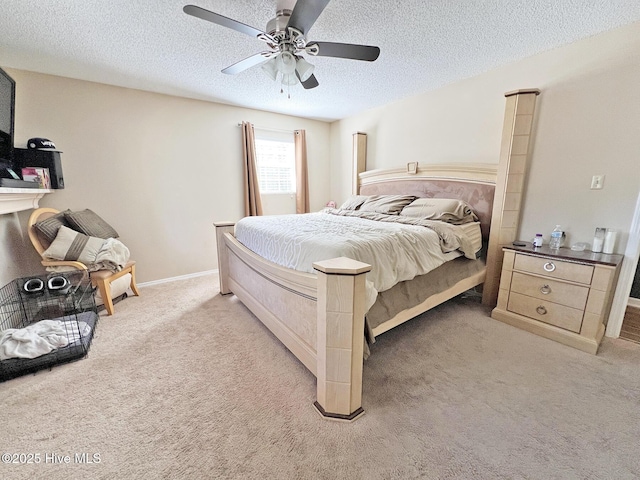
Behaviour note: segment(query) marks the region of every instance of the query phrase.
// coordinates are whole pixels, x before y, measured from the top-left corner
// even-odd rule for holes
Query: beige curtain
[[[256,161],[255,138],[254,129],[252,124],[248,122],[242,122],[243,162],[244,184],[244,196],[245,216],[258,216],[262,215],[262,208],[257,173]]]
[[[309,202],[308,183],[307,158],[306,139],[305,130],[295,130],[294,133],[295,151],[296,171],[296,213],[306,213],[310,212]]]

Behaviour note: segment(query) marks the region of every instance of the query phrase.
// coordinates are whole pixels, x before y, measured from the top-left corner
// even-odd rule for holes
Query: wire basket
[[[93,288],[87,273],[83,271],[68,272],[21,278],[14,280],[0,289],[0,382],[56,365],[80,359],[87,355],[97,325],[98,317]]]

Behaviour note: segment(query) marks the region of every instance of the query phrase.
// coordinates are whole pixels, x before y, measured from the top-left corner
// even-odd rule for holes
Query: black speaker
[[[17,169],[28,167],[41,167],[48,168],[51,180],[51,185],[53,189],[64,189],[64,181],[61,160],[59,151],[31,149],[24,149],[16,148],[14,151],[14,162]]]

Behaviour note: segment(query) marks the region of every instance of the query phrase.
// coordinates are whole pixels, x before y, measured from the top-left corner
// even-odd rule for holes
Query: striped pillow
[[[65,218],[66,213],[71,213],[71,209],[66,211],[57,213],[57,214],[35,223],[33,226],[42,237],[50,244],[55,238],[61,226],[69,226]]]
[[[86,235],[105,239],[110,238],[118,238],[118,234],[116,230],[96,213],[89,209],[86,209],[81,211],[65,212],[64,216],[66,221],[71,228]]]
[[[340,207],[340,209],[347,210],[356,210],[370,197],[363,195],[351,195]]]
[[[403,208],[415,200],[416,196],[404,195],[373,195],[368,197],[358,210],[363,211],[371,211],[384,214],[398,215]]]
[[[75,231],[65,226],[61,226],[56,237],[49,247],[43,252],[42,256],[48,259],[54,260],[77,261],[84,263],[86,265],[94,264],[98,253],[105,242],[103,238],[91,237]]]

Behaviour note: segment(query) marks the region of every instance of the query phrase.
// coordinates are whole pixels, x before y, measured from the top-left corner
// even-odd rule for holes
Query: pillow
[[[338,208],[345,210],[357,210],[369,197],[365,195],[352,195]]]
[[[50,217],[35,223],[33,226],[40,235],[50,244],[55,239],[59,229],[62,226],[69,226],[65,218],[65,214],[72,212],[69,210],[58,213]]]
[[[449,223],[458,225],[478,221],[478,218],[471,208],[466,202],[456,199],[432,198],[418,198],[411,203],[402,210],[401,215],[412,217],[443,221]]]
[[[82,211],[72,212],[65,213],[65,218],[71,228],[86,235],[103,239],[112,238],[116,238],[119,236],[115,229],[90,209],[86,209]]]
[[[396,215],[400,213],[403,208],[415,200],[416,196],[402,195],[374,195],[368,197],[359,209],[361,211],[369,211],[386,214]]]
[[[94,263],[98,254],[106,240],[95,237],[91,237],[75,231],[65,226],[61,226],[56,237],[49,247],[43,252],[42,256],[48,259],[74,261],[79,261],[87,265]]]

